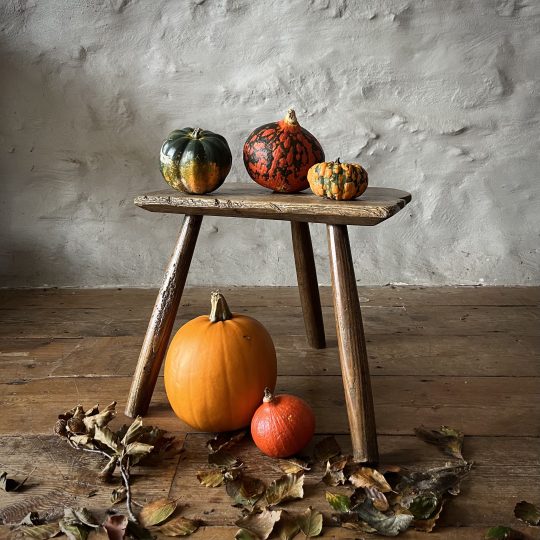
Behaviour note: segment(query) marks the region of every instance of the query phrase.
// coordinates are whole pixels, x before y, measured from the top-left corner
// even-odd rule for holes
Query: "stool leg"
[[[372,394],[366,348],[359,300],[347,229],[346,225],[334,225],[328,224],[327,230],[336,323],[341,366],[354,457],[355,461],[374,463],[378,462],[378,451]]]
[[[293,248],[296,268],[297,278],[307,337],[307,340],[310,346],[316,349],[321,349],[326,347],[324,328],[317,277],[312,245],[308,223],[291,221],[291,225]]]
[[[196,215],[186,215],[184,220],[178,240],[165,274],[164,279],[156,300],[133,378],[125,412],[126,416],[133,417],[143,415],[147,412],[168,344],[183,291],[202,220],[202,216]]]

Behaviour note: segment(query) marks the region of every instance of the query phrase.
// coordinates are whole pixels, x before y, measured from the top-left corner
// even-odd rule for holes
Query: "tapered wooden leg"
[[[317,349],[321,349],[326,346],[324,328],[317,277],[312,245],[308,223],[291,221],[292,238],[298,284],[306,331],[307,339],[310,346]]]
[[[133,378],[125,412],[127,416],[133,417],[146,414],[149,406],[170,337],[186,280],[202,220],[202,216],[194,215],[188,215],[184,219],[179,238],[166,271],[163,282],[157,297]]]
[[[378,450],[371,385],[361,312],[347,229],[346,225],[334,225],[328,224],[327,229],[337,334],[345,396],[352,441],[354,459],[361,462],[376,463],[378,459]]]

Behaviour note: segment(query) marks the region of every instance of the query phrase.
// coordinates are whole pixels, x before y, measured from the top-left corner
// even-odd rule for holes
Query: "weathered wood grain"
[[[534,306],[482,306],[478,307],[470,306],[374,306],[363,304],[364,329],[367,337],[373,334],[388,334],[446,336],[489,335],[498,334],[540,337],[540,310]],[[149,306],[139,312],[114,308],[106,306],[102,309],[81,311],[74,308],[62,310],[38,308],[26,311],[18,310],[1,310],[0,315],[0,338],[68,338],[143,335],[148,327]],[[304,330],[301,308],[296,306],[268,309],[264,307],[240,307],[233,304],[232,311],[250,315],[264,324],[272,335],[303,334]],[[202,307],[188,305],[181,308],[174,324],[175,329],[192,318],[208,312],[208,306]],[[322,310],[325,328],[329,329],[334,326],[334,313],[332,307],[324,306]]]
[[[291,222],[292,240],[298,286],[306,331],[307,340],[311,347],[315,349],[322,349],[326,346],[325,339],[325,333],[318,286],[317,275],[309,227],[309,223],[297,222]]]
[[[378,434],[411,434],[419,422],[431,425],[452,425],[471,435],[516,436],[540,436],[540,380],[536,378],[490,377],[388,377],[373,377],[372,383]],[[119,411],[124,405],[130,383],[130,377],[104,377],[100,378],[79,376],[0,383],[0,409],[5,412],[0,419],[0,434],[48,434],[58,412],[79,402],[89,406],[98,401],[103,404],[117,399]],[[298,395],[310,403],[315,411],[318,433],[335,433],[344,434],[349,432],[341,376],[284,376],[278,375],[277,391]],[[173,415],[166,399],[161,376],[157,382],[155,395],[146,417],[148,423],[158,423],[168,430],[186,432],[193,431]],[[29,410],[39,410],[39,415],[28,415]]]
[[[134,202],[139,207],[155,212],[221,216],[326,223],[364,225],[375,225],[391,217],[401,210],[412,199],[410,194],[396,189],[369,187],[359,199],[352,201],[335,201],[321,198],[308,192],[292,194],[278,194],[254,184],[234,184],[229,182],[216,191],[205,195],[195,195],[169,190],[150,193],[136,197]]]
[[[169,341],[191,262],[202,220],[202,216],[186,216],[174,251],[166,271],[162,285],[158,294],[138,359],[126,406],[126,415],[132,417],[145,414],[148,409]]]
[[[410,305],[433,306],[540,306],[540,287],[428,287],[387,285],[383,287],[357,287],[358,293],[363,306],[406,306]],[[124,288],[108,289],[51,289],[0,289],[0,312],[5,309],[15,309],[27,311],[31,308],[77,309],[82,310],[101,309],[107,307],[135,312],[146,310],[150,313],[159,289]],[[219,287],[235,307],[266,306],[281,307],[300,306],[300,300],[295,287]],[[185,288],[181,301],[181,306],[195,306],[206,308],[212,287],[197,286]],[[319,287],[322,306],[332,306],[332,292],[329,286]]]
[[[377,437],[368,359],[365,341],[361,310],[357,293],[355,273],[346,225],[331,225],[327,226],[330,263],[333,289],[336,330],[344,391],[353,449],[353,456],[357,461],[373,463],[378,462]]]
[[[63,506],[85,507],[103,517],[105,510],[111,507],[110,497],[112,489],[120,486],[121,482],[117,472],[112,483],[103,482],[99,478],[99,472],[106,463],[106,459],[70,448],[66,441],[54,435],[39,435],[19,436],[1,436],[0,441],[0,468],[16,478],[32,474],[21,492],[7,493],[0,489],[0,523],[18,523],[29,511],[38,511],[41,517],[51,519],[63,515]],[[141,503],[168,495],[179,461],[184,458],[178,453],[161,460],[159,465],[136,466],[132,470],[134,501]],[[175,433],[179,449],[183,446],[184,435]],[[118,505],[117,509],[122,509],[122,505]]]

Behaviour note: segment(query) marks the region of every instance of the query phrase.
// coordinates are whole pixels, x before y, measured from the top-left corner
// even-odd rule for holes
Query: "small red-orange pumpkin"
[[[256,411],[251,422],[251,433],[256,446],[265,454],[272,457],[281,458],[291,456],[302,450],[309,442],[313,436],[315,429],[315,418],[312,408],[303,400],[295,396],[286,394],[274,396],[267,387],[264,393],[263,402]]]

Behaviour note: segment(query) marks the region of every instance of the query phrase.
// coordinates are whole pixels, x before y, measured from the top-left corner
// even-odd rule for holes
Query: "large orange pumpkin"
[[[200,431],[217,432],[234,430],[247,426],[259,404],[265,387],[275,388],[277,373],[277,365],[275,349],[270,335],[261,323],[248,316],[231,313],[225,299],[221,293],[212,292],[210,316],[200,316],[190,321],[180,328],[171,342],[166,356],[164,372],[165,389],[170,403],[176,415],[189,425]]]

